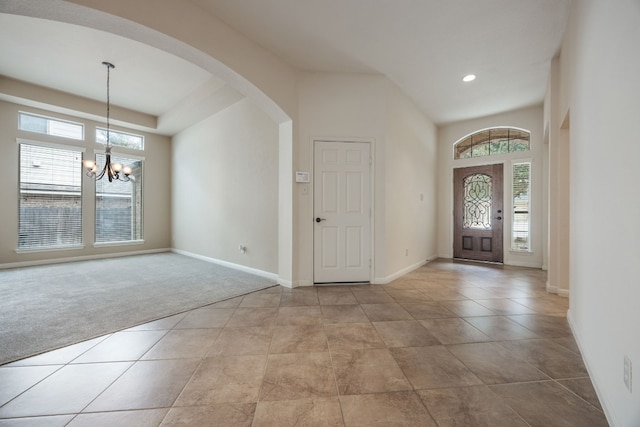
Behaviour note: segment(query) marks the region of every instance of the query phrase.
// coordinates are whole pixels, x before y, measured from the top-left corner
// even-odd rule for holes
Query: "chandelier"
[[[96,181],[101,179],[106,176],[111,183],[114,180],[118,180],[126,182],[130,180],[129,176],[132,172],[132,168],[119,163],[111,163],[111,156],[110,129],[110,70],[116,67],[113,64],[105,61],[101,63],[107,68],[107,90],[106,127],[107,125],[106,134],[105,161],[104,167],[100,170],[95,160],[86,160],[82,162],[86,170],[86,175],[95,179]]]

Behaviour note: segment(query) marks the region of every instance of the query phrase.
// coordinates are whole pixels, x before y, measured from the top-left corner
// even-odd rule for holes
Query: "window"
[[[527,162],[513,163],[513,189],[512,193],[513,201],[512,234],[511,243],[511,250],[526,251],[530,250],[530,190],[531,162]]]
[[[123,157],[113,154],[111,158],[112,162],[130,166],[133,169],[128,182],[117,181],[109,182],[106,178],[96,182],[96,234],[95,239],[96,243],[139,241],[143,238],[142,231],[142,160]],[[105,154],[98,154],[95,159],[100,166],[105,164]]]
[[[82,124],[31,114],[20,112],[19,115],[19,129],[25,131],[33,132],[72,139],[79,140],[83,140],[84,128]]]
[[[525,151],[529,151],[530,147],[530,132],[514,128],[494,128],[477,132],[460,140],[454,144],[454,159],[462,159],[487,156]]]
[[[144,150],[144,137],[139,135],[110,130],[109,133],[109,140],[111,145],[116,146],[141,150]],[[107,130],[103,128],[96,128],[96,141],[101,144],[106,144],[107,140]]]
[[[38,145],[21,142],[19,153],[20,158],[19,185],[19,224],[18,249],[46,249],[78,246],[82,245],[82,194],[81,190],[82,172],[81,164],[82,152],[72,147]]]

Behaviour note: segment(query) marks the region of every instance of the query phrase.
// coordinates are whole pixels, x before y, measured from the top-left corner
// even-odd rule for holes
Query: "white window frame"
[[[85,131],[85,127],[83,123],[81,123],[49,116],[23,111],[18,111],[18,123],[17,128],[22,131],[27,132],[34,133],[42,135],[46,135],[54,137],[80,141],[84,140]],[[47,129],[50,129],[50,123],[55,122],[74,125],[80,127],[80,135],[78,138],[52,133],[48,131],[46,132],[40,132],[22,128],[22,116],[28,116],[35,117],[47,120]]]
[[[533,253],[532,242],[532,204],[533,196],[532,198],[533,190],[532,182],[533,168],[533,158],[521,158],[511,160],[510,179],[510,189],[511,187],[510,196],[511,194],[510,201],[511,223],[509,247],[511,252],[518,253]],[[529,164],[528,209],[528,218],[527,227],[528,245],[528,249],[521,249],[514,247],[515,229],[515,215],[514,192],[514,182],[515,167],[520,164]]]

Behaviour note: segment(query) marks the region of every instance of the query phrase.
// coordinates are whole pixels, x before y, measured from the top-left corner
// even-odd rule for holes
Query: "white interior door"
[[[371,258],[371,161],[370,144],[358,142],[314,141],[314,283],[370,282]]]

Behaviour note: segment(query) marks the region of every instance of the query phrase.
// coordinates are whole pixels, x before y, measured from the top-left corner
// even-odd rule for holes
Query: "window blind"
[[[77,246],[82,245],[82,193],[81,189],[82,173],[82,151],[69,149],[20,143],[19,212],[18,249],[44,249]]]

